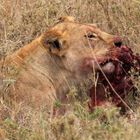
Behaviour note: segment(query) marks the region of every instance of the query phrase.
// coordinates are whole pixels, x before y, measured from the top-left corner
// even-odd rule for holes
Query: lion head
[[[59,65],[69,71],[77,74],[82,73],[93,71],[93,68],[97,71],[101,69],[106,73],[111,73],[113,72],[115,68],[111,60],[113,56],[112,53],[114,51],[122,45],[122,40],[118,37],[109,34],[103,31],[93,24],[83,24],[77,23],[69,17],[68,18],[64,17],[62,21],[52,27],[40,37],[40,41],[43,48],[54,58],[58,65]],[[59,62],[61,61],[62,63]]]

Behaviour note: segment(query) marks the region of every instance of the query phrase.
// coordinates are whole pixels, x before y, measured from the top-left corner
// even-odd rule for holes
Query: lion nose
[[[119,37],[115,37],[114,40],[114,45],[117,47],[121,47],[122,45],[122,39]]]

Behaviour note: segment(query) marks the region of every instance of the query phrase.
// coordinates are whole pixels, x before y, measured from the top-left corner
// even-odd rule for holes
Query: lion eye
[[[98,37],[97,36],[97,35],[93,33],[88,33],[90,34],[86,34],[85,37],[91,39]]]

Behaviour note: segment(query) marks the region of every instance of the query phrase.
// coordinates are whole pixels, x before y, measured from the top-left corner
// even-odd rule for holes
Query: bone
[[[104,73],[110,74],[114,72],[115,71],[115,67],[113,63],[111,62],[109,62],[103,66],[102,69]]]

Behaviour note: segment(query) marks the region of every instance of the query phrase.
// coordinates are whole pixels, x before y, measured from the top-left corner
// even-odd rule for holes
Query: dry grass
[[[57,21],[58,17],[65,15],[70,15],[76,17],[78,21],[82,22],[95,23],[104,30],[108,32],[122,36],[127,44],[132,47],[133,51],[140,51],[140,29],[140,0],[73,0],[69,1],[63,0],[16,0],[0,0],[0,58],[12,53],[16,50],[29,42],[36,37],[42,32],[46,30],[51,25]],[[2,99],[0,99],[0,110],[7,113],[0,122],[0,140],[70,140],[95,140],[102,140],[100,139],[109,140],[140,140],[139,110],[136,115],[139,118],[135,121],[131,121],[126,118],[119,115],[118,110],[114,107],[110,106],[105,108],[98,108],[94,113],[89,113],[86,107],[86,98],[84,103],[82,103],[78,100],[74,99],[72,103],[69,106],[70,110],[62,116],[54,117],[49,113],[43,110],[36,112],[32,109],[15,104],[12,108]],[[56,103],[56,107],[62,106],[60,103]],[[1,112],[0,116],[3,115]]]

